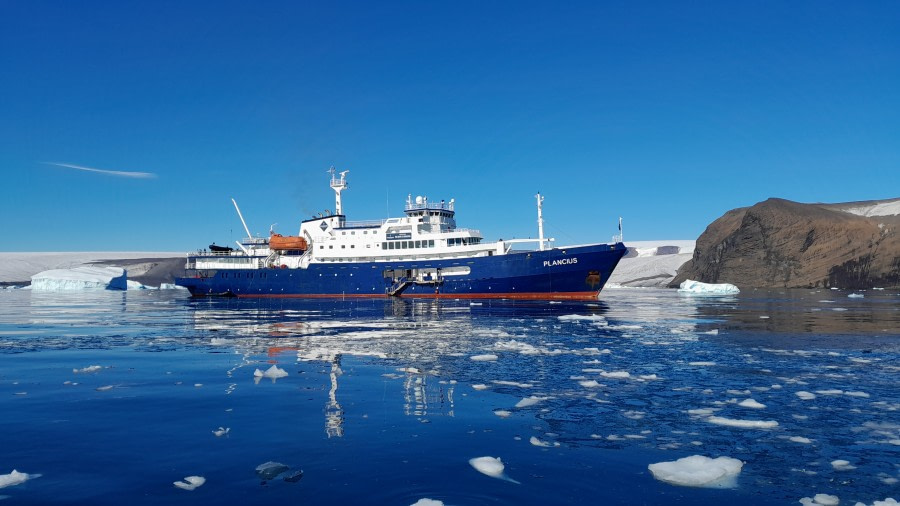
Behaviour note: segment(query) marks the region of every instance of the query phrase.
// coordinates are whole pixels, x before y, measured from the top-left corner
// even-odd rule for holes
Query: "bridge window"
[[[388,249],[388,243],[386,242],[382,242],[381,248],[384,249]]]

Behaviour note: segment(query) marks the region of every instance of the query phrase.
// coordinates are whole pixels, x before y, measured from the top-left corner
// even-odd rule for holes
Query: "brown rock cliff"
[[[853,289],[879,287],[900,288],[900,215],[873,216],[869,217],[852,214],[844,210],[892,201],[877,201],[842,204],[805,204],[773,198],[750,207],[734,209],[712,223],[698,239],[693,258],[682,267],[670,286],[676,286],[687,278],[711,283],[728,282],[743,288],[758,287],[810,288],[817,287],[835,287]]]

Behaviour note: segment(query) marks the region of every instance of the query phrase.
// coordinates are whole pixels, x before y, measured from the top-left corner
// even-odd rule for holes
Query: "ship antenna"
[[[231,198],[232,201],[239,217],[243,225],[243,226],[248,238],[252,237],[252,236],[248,228],[240,210],[234,198]]]
[[[335,191],[335,200],[336,198],[335,210],[337,215],[342,215],[343,213],[342,209],[341,192],[347,188],[346,175],[350,170],[340,171],[340,178],[335,177],[335,169],[333,165],[328,171],[331,175],[330,187]]]
[[[544,198],[539,192],[535,196],[537,200],[538,225],[539,241],[539,247],[540,251],[545,251],[545,245],[543,225],[542,209],[542,205]]]

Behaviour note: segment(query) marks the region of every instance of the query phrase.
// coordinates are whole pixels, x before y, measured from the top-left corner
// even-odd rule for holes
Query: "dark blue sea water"
[[[606,290],[594,304],[505,301],[189,299],[179,291],[45,293],[16,290],[0,291],[0,476],[15,470],[39,476],[0,490],[8,504],[410,504],[427,497],[450,504],[791,504],[819,493],[835,495],[846,505],[900,496],[900,294],[872,291],[857,299],[841,291],[750,291],[731,298],[692,297],[665,290]],[[646,466],[693,455],[733,457],[745,462],[733,488],[696,488],[671,485],[655,479]],[[484,455],[502,459],[508,481],[481,474],[468,461]],[[290,470],[272,478],[258,475],[257,467],[273,460]],[[203,476],[205,483],[191,492],[172,485],[188,476]],[[274,365],[287,374],[280,378],[254,377]],[[302,480],[290,482],[282,478],[302,470]]]

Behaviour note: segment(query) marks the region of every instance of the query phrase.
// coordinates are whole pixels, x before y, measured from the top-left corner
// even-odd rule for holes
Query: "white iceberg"
[[[444,503],[442,501],[428,498],[422,498],[417,501],[410,506],[444,506]]]
[[[740,460],[729,457],[719,457],[715,459],[699,455],[695,455],[673,461],[650,464],[648,468],[656,479],[674,485],[695,487],[728,488],[736,486],[735,479],[742,469],[743,464]]]
[[[485,475],[495,478],[500,479],[514,483],[519,484],[519,482],[510,478],[504,474],[505,465],[502,463],[501,459],[488,456],[474,458],[469,460],[470,465],[475,469]]]
[[[264,372],[257,368],[254,372],[254,376],[257,381],[261,378],[265,377],[272,379],[273,383],[277,379],[288,376],[290,374],[283,369],[279,368],[277,365],[273,365]]]
[[[120,267],[83,266],[69,269],[54,269],[41,272],[30,277],[32,290],[49,291],[80,290],[87,289],[103,289],[124,290],[128,288],[126,270]]]
[[[740,291],[734,284],[726,283],[710,284],[692,280],[686,280],[680,284],[678,292],[699,295],[731,295],[738,294]]]
[[[40,474],[32,474],[20,472],[14,469],[11,473],[0,475],[0,488],[18,485],[28,480],[40,477]]]
[[[178,488],[191,491],[204,484],[206,480],[204,477],[198,476],[189,476],[184,478],[184,481],[177,481],[173,482],[174,486]]]
[[[159,287],[159,290],[186,290],[188,289],[182,286],[170,283],[161,283]]]

